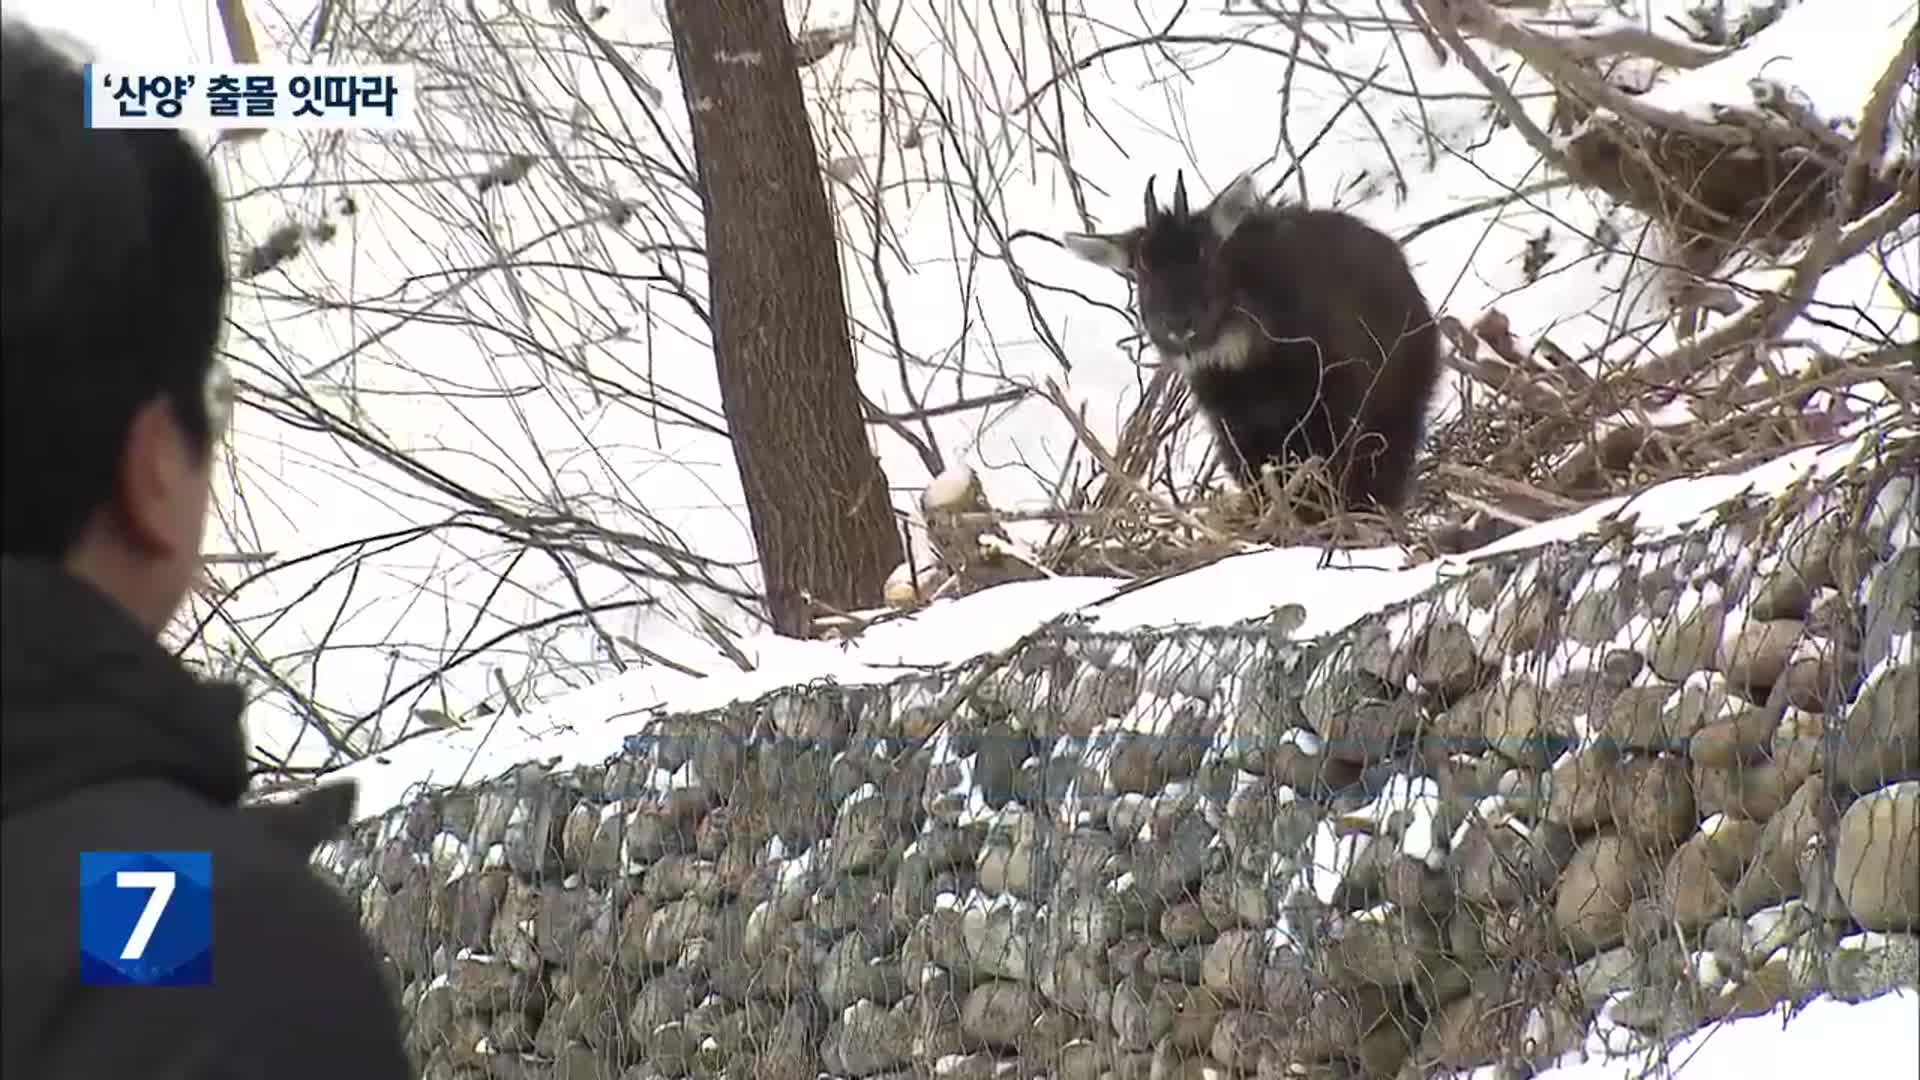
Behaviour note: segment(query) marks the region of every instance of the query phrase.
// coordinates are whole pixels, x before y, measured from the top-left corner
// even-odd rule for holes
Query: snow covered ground
[[[1567,1062],[1537,1074],[1540,1080],[1664,1080],[1669,1076],[1683,1076],[1688,1080],[1766,1080],[1808,1077],[1844,1077],[1850,1080],[1909,1080],[1920,1073],[1920,995],[1902,990],[1858,1005],[1827,998],[1816,999],[1789,1021],[1779,1012],[1715,1025],[1684,1039],[1667,1053],[1665,1069],[1644,1053],[1608,1058],[1595,1053],[1586,1060]],[[1475,1071],[1473,1080],[1493,1080],[1493,1068]]]
[[[339,772],[361,783],[360,812],[368,816],[402,804],[415,784],[441,784],[496,776],[524,761],[537,760],[563,767],[605,761],[651,716],[711,709],[823,678],[842,685],[876,685],[1002,650],[1056,620],[1074,620],[1089,631],[1115,633],[1180,626],[1229,626],[1267,615],[1285,604],[1301,608],[1294,636],[1302,640],[1328,634],[1466,571],[1478,558],[1577,537],[1623,512],[1639,513],[1638,535],[1649,541],[1674,535],[1737,494],[1765,497],[1803,478],[1828,476],[1874,451],[1868,438],[1827,448],[1807,448],[1737,475],[1676,481],[1514,534],[1480,551],[1409,566],[1397,549],[1354,550],[1278,549],[1240,555],[1132,590],[1109,578],[1067,577],[1004,585],[956,600],[941,600],[912,615],[878,623],[850,642],[800,641],[767,635],[754,639],[756,670],[698,678],[653,666],[611,678],[524,716],[491,718],[422,736]]]

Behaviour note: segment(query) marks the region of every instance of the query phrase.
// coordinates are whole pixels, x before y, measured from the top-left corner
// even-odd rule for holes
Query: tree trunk
[[[667,0],[667,12],[689,113],[703,192],[714,342],[723,409],[729,425],[776,633],[801,637],[810,621],[802,590],[837,608],[878,604],[885,579],[903,557],[883,474],[869,445],[854,370],[835,239],[781,0]]]

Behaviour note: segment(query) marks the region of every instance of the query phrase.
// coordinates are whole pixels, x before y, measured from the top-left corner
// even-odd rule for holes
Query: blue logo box
[[[203,851],[87,851],[80,854],[80,967],[84,985],[197,986],[210,984],[213,970],[211,853]]]

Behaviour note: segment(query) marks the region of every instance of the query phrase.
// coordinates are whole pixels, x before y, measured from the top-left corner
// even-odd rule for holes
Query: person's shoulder
[[[6,819],[8,991],[74,978],[71,956],[53,947],[73,934],[71,859],[84,850],[204,850],[212,861],[213,983],[202,992],[150,994],[131,988],[71,1000],[73,1033],[92,1032],[93,1046],[42,1047],[49,1060],[92,1060],[119,1031],[148,1046],[155,1076],[182,1075],[327,1080],[345,1076],[381,1080],[409,1077],[397,999],[346,895],[311,866],[305,847],[272,816],[211,804],[169,784],[137,780],[95,786]],[[6,1006],[9,1062],[17,1051],[14,1020],[52,1015],[10,1000]],[[28,922],[69,927],[47,939],[32,934]],[[20,1046],[46,1038],[21,1035]]]
[[[344,896],[307,865],[275,855],[254,859],[242,847],[215,869],[214,981],[222,1003],[239,1026],[233,1036],[236,1045],[276,1077],[405,1077],[409,1072],[402,1048],[398,994],[382,971],[377,955]]]
[[[380,961],[345,893],[319,875],[301,848],[292,847],[259,816],[236,810],[225,813],[215,847],[214,888],[214,979],[219,997],[242,1027],[233,1034],[237,1050],[254,1057],[276,1077],[403,1077],[409,1074],[402,1046],[398,994],[382,971]]]

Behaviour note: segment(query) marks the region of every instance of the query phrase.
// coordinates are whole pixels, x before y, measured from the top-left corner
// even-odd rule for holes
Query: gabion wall
[[[1112,638],[1051,626],[1001,656],[877,688],[795,687],[750,703],[653,722],[604,765],[556,772],[531,764],[488,783],[429,792],[318,852],[387,956],[421,1074],[436,1080],[857,1077],[1268,1078],[1422,1077],[1494,1062],[1516,1077],[1570,1053],[1623,1052],[1824,993],[1856,1001],[1920,980],[1920,662],[1920,531],[1912,457],[1725,511],[1718,522],[1678,540],[1636,548],[1629,530],[1502,558],[1326,640],[1292,640],[1278,622]]]

